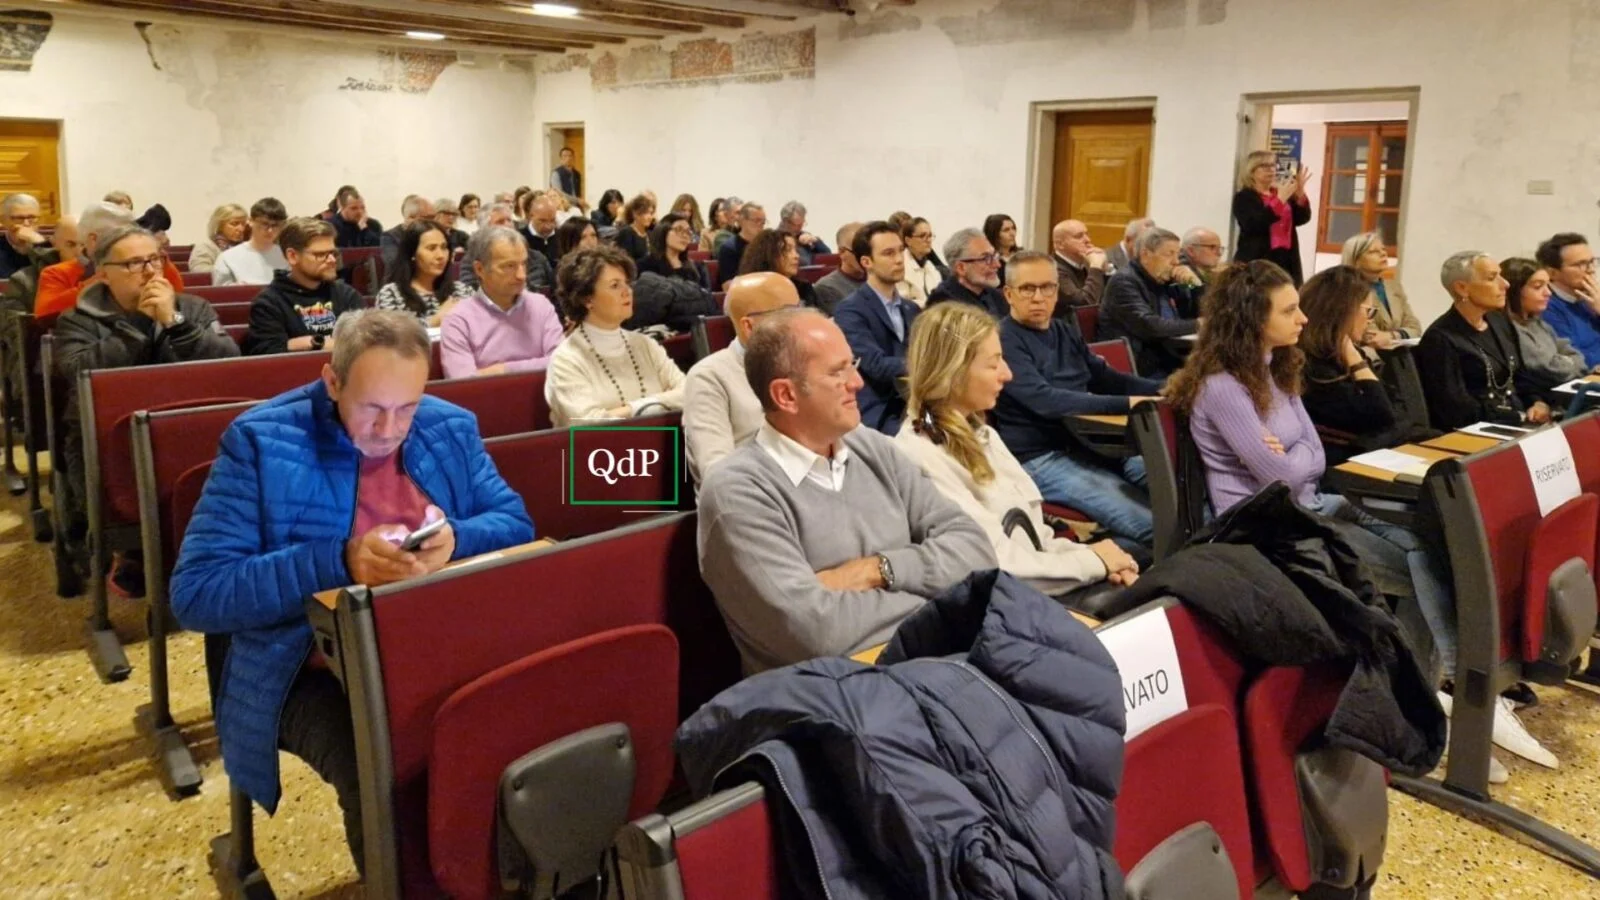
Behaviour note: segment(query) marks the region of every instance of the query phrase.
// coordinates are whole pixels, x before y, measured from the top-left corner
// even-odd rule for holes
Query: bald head
[[[1056,224],[1052,230],[1052,247],[1056,254],[1080,266],[1087,265],[1089,255],[1096,250],[1086,224],[1077,219],[1068,219]]]
[[[863,222],[851,222],[842,226],[837,232],[835,246],[839,248],[840,269],[846,276],[856,280],[861,280],[864,276],[864,271],[860,265],[859,261],[850,250],[853,245],[856,234],[863,226]]]
[[[545,195],[539,195],[538,199],[528,205],[528,221],[533,231],[541,237],[548,237],[554,233],[556,226],[557,206]]]
[[[81,249],[80,234],[77,217],[72,215],[63,215],[58,221],[50,238],[51,246],[58,251],[59,259],[64,262],[76,259]]]
[[[775,272],[758,272],[739,276],[729,282],[725,304],[726,313],[736,326],[741,342],[746,342],[763,315],[780,309],[801,306],[798,292],[790,278]]]

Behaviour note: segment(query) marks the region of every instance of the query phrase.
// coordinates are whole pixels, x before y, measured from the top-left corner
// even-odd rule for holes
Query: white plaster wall
[[[1594,230],[1600,168],[1600,0],[1550,2],[1533,18],[1516,4],[1347,0],[1337,4],[1276,0],[920,0],[915,6],[850,21],[817,17],[815,79],[759,84],[657,87],[594,92],[587,69],[538,76],[535,121],[585,121],[589,186],[633,191],[650,186],[665,198],[689,190],[705,201],[732,192],[773,205],[797,197],[809,204],[813,229],[828,235],[841,222],[906,208],[929,218],[941,236],[999,210],[1021,218],[1026,194],[1030,102],[1157,96],[1150,197],[1153,216],[1180,229],[1200,223],[1225,230],[1237,150],[1241,94],[1418,86],[1421,91],[1401,270],[1423,315],[1443,310],[1443,299],[1424,286],[1449,252],[1478,246],[1498,255],[1530,251],[1540,238],[1562,229]],[[1554,196],[1527,196],[1529,179],[1553,179]],[[865,24],[888,32],[852,38]],[[1220,24],[1199,25],[1220,11]]]
[[[1403,101],[1388,102],[1313,104],[1280,104],[1273,107],[1272,120],[1274,128],[1294,128],[1302,131],[1302,164],[1312,170],[1312,178],[1307,184],[1307,195],[1314,211],[1321,211],[1321,204],[1328,123],[1406,120],[1409,114],[1409,104]],[[1300,232],[1303,271],[1308,275],[1339,264],[1341,255],[1315,252],[1317,220],[1315,216]],[[1397,260],[1392,256],[1390,265],[1395,265]]]
[[[383,82],[393,76],[377,48],[202,26],[154,26],[150,31],[158,72],[144,40],[130,22],[59,14],[29,73],[0,72],[0,116],[63,120],[63,187],[67,211],[76,212],[114,188],[128,190],[140,210],[161,201],[174,216],[173,239],[183,244],[201,237],[211,210],[224,201],[248,205],[263,196],[278,196],[294,215],[322,209],[339,185],[351,182],[363,190],[372,215],[387,225],[397,220],[402,197],[415,191],[434,198],[472,191],[485,195],[536,179],[541,155],[526,115],[534,91],[532,74],[449,65],[427,93],[340,91],[347,77]]]

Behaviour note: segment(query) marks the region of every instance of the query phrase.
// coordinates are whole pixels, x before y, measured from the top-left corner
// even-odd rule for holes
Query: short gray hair
[[[1134,219],[1129,221],[1125,227],[1123,234],[1123,240],[1131,240],[1147,229],[1155,227],[1154,218],[1146,217]]]
[[[503,242],[511,242],[526,250],[526,242],[516,230],[507,226],[483,226],[469,238],[461,263],[463,272],[470,272],[474,261],[488,258],[495,244]]]
[[[1473,281],[1475,276],[1474,267],[1477,259],[1490,258],[1488,253],[1477,250],[1466,250],[1453,254],[1445,260],[1441,268],[1441,283],[1454,298],[1453,286],[1457,281]]]
[[[139,236],[147,237],[159,244],[159,241],[151,231],[136,225],[124,225],[112,229],[97,241],[92,260],[97,270],[99,270],[115,246],[128,238]]]
[[[87,207],[79,218],[80,237],[86,242],[90,235],[106,235],[119,228],[134,224],[134,218],[132,212],[121,205],[107,201],[98,201]]]
[[[404,358],[428,360],[431,353],[430,339],[421,319],[409,311],[365,308],[343,314],[337,320],[332,334],[333,344],[331,366],[339,383],[344,383],[359,356],[368,350],[381,347],[394,350]]]
[[[28,205],[39,207],[39,200],[30,194],[22,192],[17,192],[5,196],[0,202],[0,214],[10,217],[19,206]]]
[[[1181,239],[1180,246],[1185,249],[1198,243],[1206,236],[1217,234],[1213,230],[1200,226],[1192,228],[1185,232]]]
[[[807,213],[807,209],[800,201],[792,200],[783,205],[780,211],[780,220],[787,221],[797,216],[804,217]]]
[[[459,214],[459,208],[458,203],[454,198],[445,197],[434,200],[434,204],[436,212],[446,212]]]
[[[423,204],[428,202],[424,197],[417,195],[409,195],[404,200],[402,206],[402,216],[408,218],[416,215],[421,211]]]
[[[1385,253],[1387,257],[1387,246],[1381,233],[1376,231],[1370,231],[1354,235],[1346,240],[1342,246],[1341,261],[1343,265],[1354,266],[1357,260],[1367,252],[1375,245],[1385,246]]]
[[[1170,231],[1156,226],[1153,226],[1141,233],[1136,242],[1136,252],[1143,254],[1157,251],[1162,245],[1168,242],[1180,242],[1179,236]]]
[[[980,238],[987,239],[982,230],[974,227],[968,227],[957,230],[949,237],[943,247],[945,262],[949,265],[953,265],[965,256],[965,252],[969,244],[973,241]]]
[[[744,203],[740,208],[740,214],[741,218],[747,218],[752,211],[766,212],[764,207],[759,203],[753,201]]]
[[[504,202],[497,202],[480,207],[479,220],[480,225],[486,224],[493,214],[497,212],[502,212],[514,219],[515,213],[512,203]]]
[[[815,317],[827,321],[827,317],[815,309],[803,307],[792,307],[777,310],[763,317],[751,336],[745,351],[744,364],[748,382],[761,403],[764,412],[776,411],[776,406],[769,392],[772,382],[784,378],[802,382],[809,359],[798,336],[797,320],[807,317]]]

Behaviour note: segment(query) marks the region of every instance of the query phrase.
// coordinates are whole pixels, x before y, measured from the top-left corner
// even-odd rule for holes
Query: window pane
[[[1328,213],[1325,243],[1342,243],[1349,238],[1363,231],[1363,213],[1359,210],[1330,210]]]
[[[1369,138],[1365,135],[1350,135],[1335,138],[1334,149],[1334,169],[1349,169],[1364,168],[1368,160]]]
[[[1404,164],[1404,158],[1407,138],[1403,135],[1383,137],[1381,142],[1382,152],[1382,165],[1387,168],[1402,168]]]
[[[1377,182],[1377,189],[1376,202],[1378,206],[1398,206],[1400,202],[1403,173],[1395,172],[1387,172]]]
[[[1383,234],[1385,241],[1392,245],[1397,242],[1399,232],[1398,225],[1399,211],[1379,211],[1377,218],[1377,230]]]
[[[1323,202],[1333,205],[1350,205],[1357,206],[1364,205],[1367,185],[1367,176],[1363,174],[1334,174],[1330,194],[1332,195]]]

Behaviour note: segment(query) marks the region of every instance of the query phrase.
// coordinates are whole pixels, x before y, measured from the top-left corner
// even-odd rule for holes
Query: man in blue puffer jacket
[[[719,695],[682,724],[676,738],[679,759],[697,797],[753,779],[766,786],[784,854],[799,864],[784,867],[800,897],[884,897],[959,900],[1122,900],[1122,875],[1112,855],[1113,805],[1122,776],[1125,717],[1120,677],[1108,650],[1059,604],[999,569],[974,574],[931,601],[903,622],[873,667],[841,657],[823,658],[755,675]]]
[[[348,700],[313,643],[303,604],[312,593],[356,583],[375,586],[435,572],[451,561],[531,541],[534,529],[522,501],[503,480],[486,453],[472,414],[424,394],[431,345],[422,324],[408,312],[362,310],[342,316],[334,329],[333,356],[320,381],[276,397],[239,416],[227,432],[187,531],[171,583],[171,606],[183,627],[231,638],[214,707],[226,771],[233,782],[271,814],[280,800],[278,748],[302,757],[337,791],[355,864],[363,867],[359,791]],[[448,523],[412,553],[398,546],[407,533],[442,516]]]

